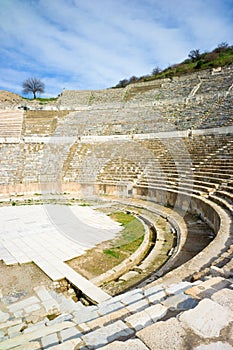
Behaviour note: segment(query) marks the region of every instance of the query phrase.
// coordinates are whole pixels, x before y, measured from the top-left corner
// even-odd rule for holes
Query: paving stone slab
[[[50,347],[49,350],[73,350],[80,349],[80,347],[77,348],[78,345],[82,342],[81,339],[71,339],[73,340],[69,340],[61,344],[54,346]]]
[[[161,304],[165,306],[170,310],[172,311],[177,310],[182,311],[191,309],[197,306],[198,302],[197,300],[183,293],[181,293],[169,297],[165,300],[160,302],[162,303]]]
[[[124,308],[124,304],[119,301],[115,301],[117,302],[106,303],[108,304],[102,304],[104,305],[100,304],[100,306],[98,308],[98,313],[102,316],[107,314],[118,310],[122,308]]]
[[[129,298],[135,294],[140,294],[142,293],[143,295],[143,290],[139,288],[135,288],[137,289],[134,289],[130,291],[126,292],[122,294],[120,294],[111,298],[111,300],[107,300],[106,302],[101,303],[101,305],[106,303],[120,301],[121,301],[123,296],[125,298],[129,297]]]
[[[97,327],[102,327],[106,324],[108,323],[112,323],[114,321],[125,318],[127,316],[130,314],[128,309],[124,308],[125,309],[121,309],[114,312],[95,319],[84,324],[79,324],[79,326],[83,331],[93,329]]]
[[[33,313],[31,312],[36,311],[40,309],[41,309],[41,305],[37,304],[34,304],[30,306],[24,308],[25,313],[28,314]]]
[[[179,317],[179,319],[183,324],[191,329],[197,334],[202,337],[207,338],[218,337],[221,330],[229,324],[233,320],[233,316],[231,312],[217,303],[209,299],[203,299],[194,309],[183,312]]]
[[[78,331],[76,327],[73,327],[60,331],[60,335],[63,342],[68,340],[76,338],[80,338],[82,335],[83,334],[79,331]]]
[[[160,321],[145,328],[136,333],[136,336],[143,341],[144,344],[151,350],[186,350],[189,348],[185,338],[186,338],[186,332],[181,323],[175,318],[172,318],[166,321]]]
[[[227,280],[221,277],[215,277],[203,282],[200,284],[187,289],[185,292],[185,293],[190,295],[194,297],[194,298],[198,298],[201,299],[211,297],[215,292],[224,288],[230,285],[230,282]]]
[[[34,290],[39,298],[40,298],[41,301],[43,301],[51,299],[51,295],[45,287],[46,286],[38,286],[34,288]]]
[[[116,341],[112,343],[100,348],[100,350],[151,350],[143,344],[139,339],[131,339],[124,342]]]
[[[24,345],[18,346],[15,348],[13,349],[16,350],[41,350],[41,343],[38,341],[32,341],[34,342],[25,343]]]
[[[5,312],[0,311],[0,323],[6,322],[9,318],[11,316],[7,313],[3,313]]]
[[[46,322],[46,325],[49,326],[55,324],[57,324],[61,322],[67,321],[71,321],[74,316],[71,314],[61,314],[63,315],[59,315],[59,316],[54,318],[53,320]]]
[[[164,291],[164,289],[163,285],[157,285],[152,287],[151,287],[145,290],[144,291],[144,295],[147,296],[157,293],[161,291]]]
[[[40,322],[39,322],[35,324],[29,326],[28,328],[24,329],[23,334],[25,334],[35,331],[42,329],[43,327],[47,327],[46,326],[44,321]]]
[[[26,343],[40,338],[45,336],[62,330],[68,328],[75,326],[76,325],[72,322],[67,321],[69,322],[61,322],[63,323],[53,325],[49,327],[44,327],[40,329],[27,334],[23,334],[14,338],[15,339],[9,339],[1,343],[1,350],[7,350]]]
[[[7,307],[8,308],[11,313],[12,311],[12,313],[28,307],[32,306],[32,305],[40,303],[40,301],[37,297],[33,296],[18,302],[12,304]]]
[[[20,318],[18,319],[10,320],[6,322],[0,324],[0,329],[11,327],[18,324],[22,324],[23,320],[22,322],[22,318]]]
[[[209,344],[204,344],[199,346],[194,349],[195,350],[233,350],[233,347],[228,343],[220,342],[217,342]]]
[[[19,333],[22,328],[23,328],[24,324],[23,323],[21,324],[15,325],[11,327],[9,327],[7,331],[8,331],[8,336],[12,337],[13,336],[15,335],[13,334]]]
[[[160,290],[162,291],[159,291],[156,293],[149,295],[148,298],[149,302],[155,304],[160,302],[165,299],[166,295],[165,291],[164,290]]]
[[[192,283],[183,281],[182,282],[168,286],[165,287],[165,290],[168,295],[171,294],[175,294],[183,292],[187,289],[191,287],[192,285]]]
[[[86,308],[86,310],[85,311],[75,312],[72,314],[74,315],[73,322],[75,322],[77,324],[84,323],[92,320],[99,317],[99,315],[96,308]]]
[[[88,348],[92,349],[96,349],[102,346],[112,342],[116,340],[124,340],[128,338],[134,334],[133,330],[128,327],[121,321],[118,321],[108,326],[104,327],[103,327],[83,336],[82,338]]]
[[[143,292],[139,292],[134,294],[128,295],[125,296],[123,293],[122,297],[121,302],[126,305],[130,305],[131,304],[141,300],[144,298]]]
[[[54,312],[56,309],[56,311],[60,311],[60,307],[58,303],[55,301],[57,300],[55,300],[51,298],[51,299],[43,301],[42,304],[46,311],[46,312],[51,313],[49,312]]]
[[[48,347],[54,346],[59,344],[58,337],[56,333],[52,333],[54,334],[45,335],[47,336],[41,338],[41,342],[44,350],[50,348]]]
[[[225,288],[221,290],[220,290],[212,295],[211,298],[214,301],[223,306],[229,308],[232,312],[233,310],[233,290],[231,289]]]
[[[167,308],[164,306],[160,304],[156,304],[156,305],[151,306],[140,312],[138,312],[126,318],[125,321],[129,326],[133,328],[137,331],[147,326],[165,316],[167,312]]]
[[[133,312],[137,312],[141,311],[149,306],[149,303],[145,298],[141,300],[131,304],[127,305],[127,307],[126,307],[129,311],[133,313]]]

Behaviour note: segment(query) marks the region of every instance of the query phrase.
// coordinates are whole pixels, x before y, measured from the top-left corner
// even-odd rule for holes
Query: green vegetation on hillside
[[[113,88],[120,88],[138,82],[144,82],[164,78],[170,78],[175,76],[179,76],[197,71],[198,70],[204,70],[204,69],[220,67],[228,65],[233,64],[233,46],[227,45],[229,44],[225,42],[221,42],[213,51],[201,53],[199,49],[190,51],[188,58],[184,61],[180,63],[172,65],[163,70],[158,67],[154,68],[151,74],[146,75],[141,77],[132,76],[131,78],[122,80]]]
[[[45,98],[34,98],[36,99],[30,98],[22,97],[23,99],[31,101],[37,101],[43,103],[52,102],[57,100],[58,98],[59,97]]]

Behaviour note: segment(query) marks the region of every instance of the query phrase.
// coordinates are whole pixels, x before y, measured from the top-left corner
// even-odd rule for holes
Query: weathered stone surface
[[[24,345],[18,346],[15,348],[13,349],[16,350],[41,350],[41,343],[38,341],[32,341],[34,342],[25,343]]]
[[[156,305],[151,306],[140,312],[134,314],[126,318],[125,321],[133,328],[137,331],[141,329],[146,326],[147,326],[161,318],[165,316],[167,312],[167,308],[160,304],[156,304]]]
[[[172,311],[175,310],[188,310],[194,308],[198,303],[198,301],[187,295],[182,293],[180,293],[172,296],[163,301],[161,301],[161,305],[162,304]]]
[[[217,291],[225,287],[229,286],[230,282],[225,279],[221,277],[214,277],[196,286],[190,288],[185,291],[185,293],[190,295],[196,298],[200,298],[200,299],[208,297],[210,297]]]
[[[21,328],[22,329],[24,325],[23,323],[21,324],[19,324],[8,328],[8,333],[9,337],[11,337],[15,335],[20,332]]]
[[[58,334],[54,333],[41,338],[41,342],[44,350],[45,349],[46,349],[52,346],[58,345],[59,344],[57,335]]]
[[[99,315],[96,307],[87,307],[84,313],[83,311],[78,312],[74,312],[74,317],[73,322],[75,322],[77,324],[84,323],[94,319],[98,317],[99,317]]]
[[[57,324],[61,322],[68,321],[72,320],[73,316],[72,314],[63,314],[59,316],[54,318],[53,320],[46,322],[46,325],[50,325]]]
[[[75,338],[80,338],[82,335],[83,334],[79,331],[78,331],[76,327],[70,327],[72,328],[65,329],[60,332],[60,335],[63,342],[67,340],[69,340]]]
[[[207,338],[218,337],[221,330],[229,324],[233,319],[232,314],[230,311],[213,301],[208,299],[203,299],[194,309],[186,311],[179,316],[180,321],[186,326],[191,329],[197,334],[202,337]]]
[[[182,282],[175,284],[173,284],[167,287],[165,287],[165,290],[167,294],[175,294],[180,293],[191,287],[193,285],[189,282],[183,282],[182,280]]]
[[[149,304],[147,300],[145,299],[143,299],[139,301],[131,304],[127,305],[127,309],[131,312],[135,312],[140,311],[144,309],[149,306]]]
[[[29,307],[35,304],[38,304],[40,301],[37,297],[33,296],[31,297],[30,297],[21,301],[14,303],[8,306],[9,311],[11,312],[15,312],[22,309]]]
[[[211,299],[221,305],[228,308],[232,311],[233,311],[233,291],[232,289],[225,288],[221,290],[220,290],[212,295]]]
[[[122,297],[121,302],[126,305],[128,305],[141,300],[143,299],[143,293],[141,292],[139,293],[138,293],[131,295],[126,296],[122,295]]]
[[[82,338],[86,344],[89,348],[94,349],[107,344],[114,341],[115,340],[123,340],[134,334],[134,332],[129,328],[121,321],[118,321],[108,326],[104,327],[103,327],[85,335]]]
[[[47,289],[46,290],[45,286],[38,286],[34,288],[34,290],[39,298],[40,298],[41,301],[43,301],[51,299],[51,296]]]
[[[163,300],[166,296],[166,294],[164,290],[160,290],[162,291],[159,291],[156,293],[149,295],[148,298],[149,302],[154,304],[158,303]]]
[[[26,343],[32,340],[36,340],[37,339],[45,336],[62,330],[68,328],[73,327],[75,324],[72,322],[61,322],[63,323],[53,325],[49,327],[44,327],[42,328],[29,333],[18,336],[12,339],[9,339],[1,343],[1,350],[7,350]]]
[[[131,339],[133,340],[128,340],[124,342],[116,341],[112,343],[100,348],[102,350],[149,350],[140,340],[136,339]]]
[[[0,311],[0,323],[6,322],[9,318],[9,314],[7,313],[3,313],[5,312]]]
[[[106,304],[100,305],[98,309],[98,312],[101,316],[118,310],[124,307],[124,305],[119,301],[115,301],[117,302],[114,302]]]
[[[114,312],[95,319],[84,324],[79,324],[79,326],[83,331],[98,327],[101,327],[108,323],[115,321],[113,320],[118,320],[123,318],[124,317],[129,314],[129,310],[125,308],[123,309],[121,309]]]
[[[147,296],[157,293],[163,290],[164,290],[164,289],[163,285],[157,285],[152,287],[151,287],[147,289],[144,291],[144,295]]]
[[[41,307],[42,306],[38,304],[34,304],[30,306],[24,308],[25,313],[28,314],[33,313],[31,312],[36,311],[40,309]]]
[[[197,347],[193,350],[232,350],[233,348],[229,343],[217,342],[213,343],[200,345],[200,346]]]
[[[175,318],[172,318],[164,322],[160,321],[143,329],[136,333],[136,336],[143,341],[150,350],[187,350],[187,344],[185,339],[186,335],[186,332],[179,321]]]
[[[69,340],[65,342],[55,346],[49,347],[49,350],[71,350],[80,349],[76,347],[82,342],[81,339],[71,339],[73,340]]]

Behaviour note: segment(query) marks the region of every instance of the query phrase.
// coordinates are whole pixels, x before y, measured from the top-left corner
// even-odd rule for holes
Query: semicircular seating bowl
[[[0,191],[2,198],[16,197],[23,194],[31,197],[38,193],[54,195],[67,193],[84,198],[97,197],[151,210],[156,202],[182,216],[187,212],[197,215],[213,229],[215,237],[209,245],[195,257],[151,284],[144,287],[144,296],[149,295],[146,291],[157,288],[161,283],[166,286],[193,278],[200,272],[200,276],[220,275],[226,279],[232,276],[232,253],[233,145],[232,84],[232,67],[228,67],[217,75],[212,75],[210,71],[194,75],[145,84],[143,89],[136,84],[124,90],[115,91],[96,91],[89,93],[66,91],[59,101],[59,108],[64,110],[51,113],[46,116],[47,111],[25,112],[19,115],[20,120],[13,138],[9,138],[9,130],[2,129],[0,148]],[[139,330],[134,319],[121,316],[124,321],[133,331],[126,334],[126,339]],[[94,349],[90,339],[84,336],[83,341]],[[97,321],[88,327],[97,327]],[[182,231],[182,227],[177,219],[176,223]],[[84,317],[79,323],[86,322]]]

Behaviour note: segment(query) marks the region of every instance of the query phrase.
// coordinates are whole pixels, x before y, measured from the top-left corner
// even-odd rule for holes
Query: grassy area
[[[160,217],[156,222],[156,226],[163,230],[164,234],[164,240],[161,248],[158,254],[153,260],[146,270],[142,271],[137,275],[128,280],[124,281],[120,280],[113,281],[106,283],[102,286],[103,290],[104,290],[111,295],[115,295],[124,292],[128,288],[138,284],[142,280],[152,274],[161,267],[165,264],[169,257],[168,253],[173,246],[174,242],[174,236],[170,232],[170,228],[167,224],[166,220]]]
[[[175,76],[180,76],[185,74],[192,73],[199,70],[204,70],[210,68],[215,68],[225,66],[233,63],[233,49],[232,51],[224,53],[220,53],[217,55],[212,55],[212,59],[208,58],[208,54],[202,54],[200,59],[194,62],[190,60],[186,60],[182,63],[173,65],[162,71],[162,72],[155,75],[152,75],[149,77],[144,78],[143,81],[147,81],[164,78],[169,78]]]
[[[115,239],[111,241],[105,242],[88,251],[85,255],[75,259],[69,262],[69,265],[78,272],[82,274],[88,278],[92,278],[101,274],[109,270],[120,263],[127,258],[139,247],[143,240],[144,234],[144,228],[141,222],[136,218],[132,215],[121,212],[115,212],[111,214],[110,213],[110,217],[119,222],[120,222],[123,228],[121,232],[117,235]]]
[[[45,104],[47,103],[56,101],[58,98],[59,97],[45,98],[34,98],[36,99],[23,97],[22,98],[29,101],[37,101],[41,104]]]
[[[228,65],[233,64],[233,46],[231,46],[226,43],[222,43],[212,51],[208,52],[201,53],[197,50],[195,50],[199,52],[197,57],[188,58],[184,61],[180,63],[174,64],[162,70],[158,68],[154,69],[152,73],[139,77],[134,76],[128,79],[124,79],[119,82],[114,88],[121,88],[133,83],[152,81],[157,79],[170,78],[175,76],[179,76],[192,73],[196,71],[213,68],[219,67],[223,67]],[[126,96],[127,100],[130,97]]]

